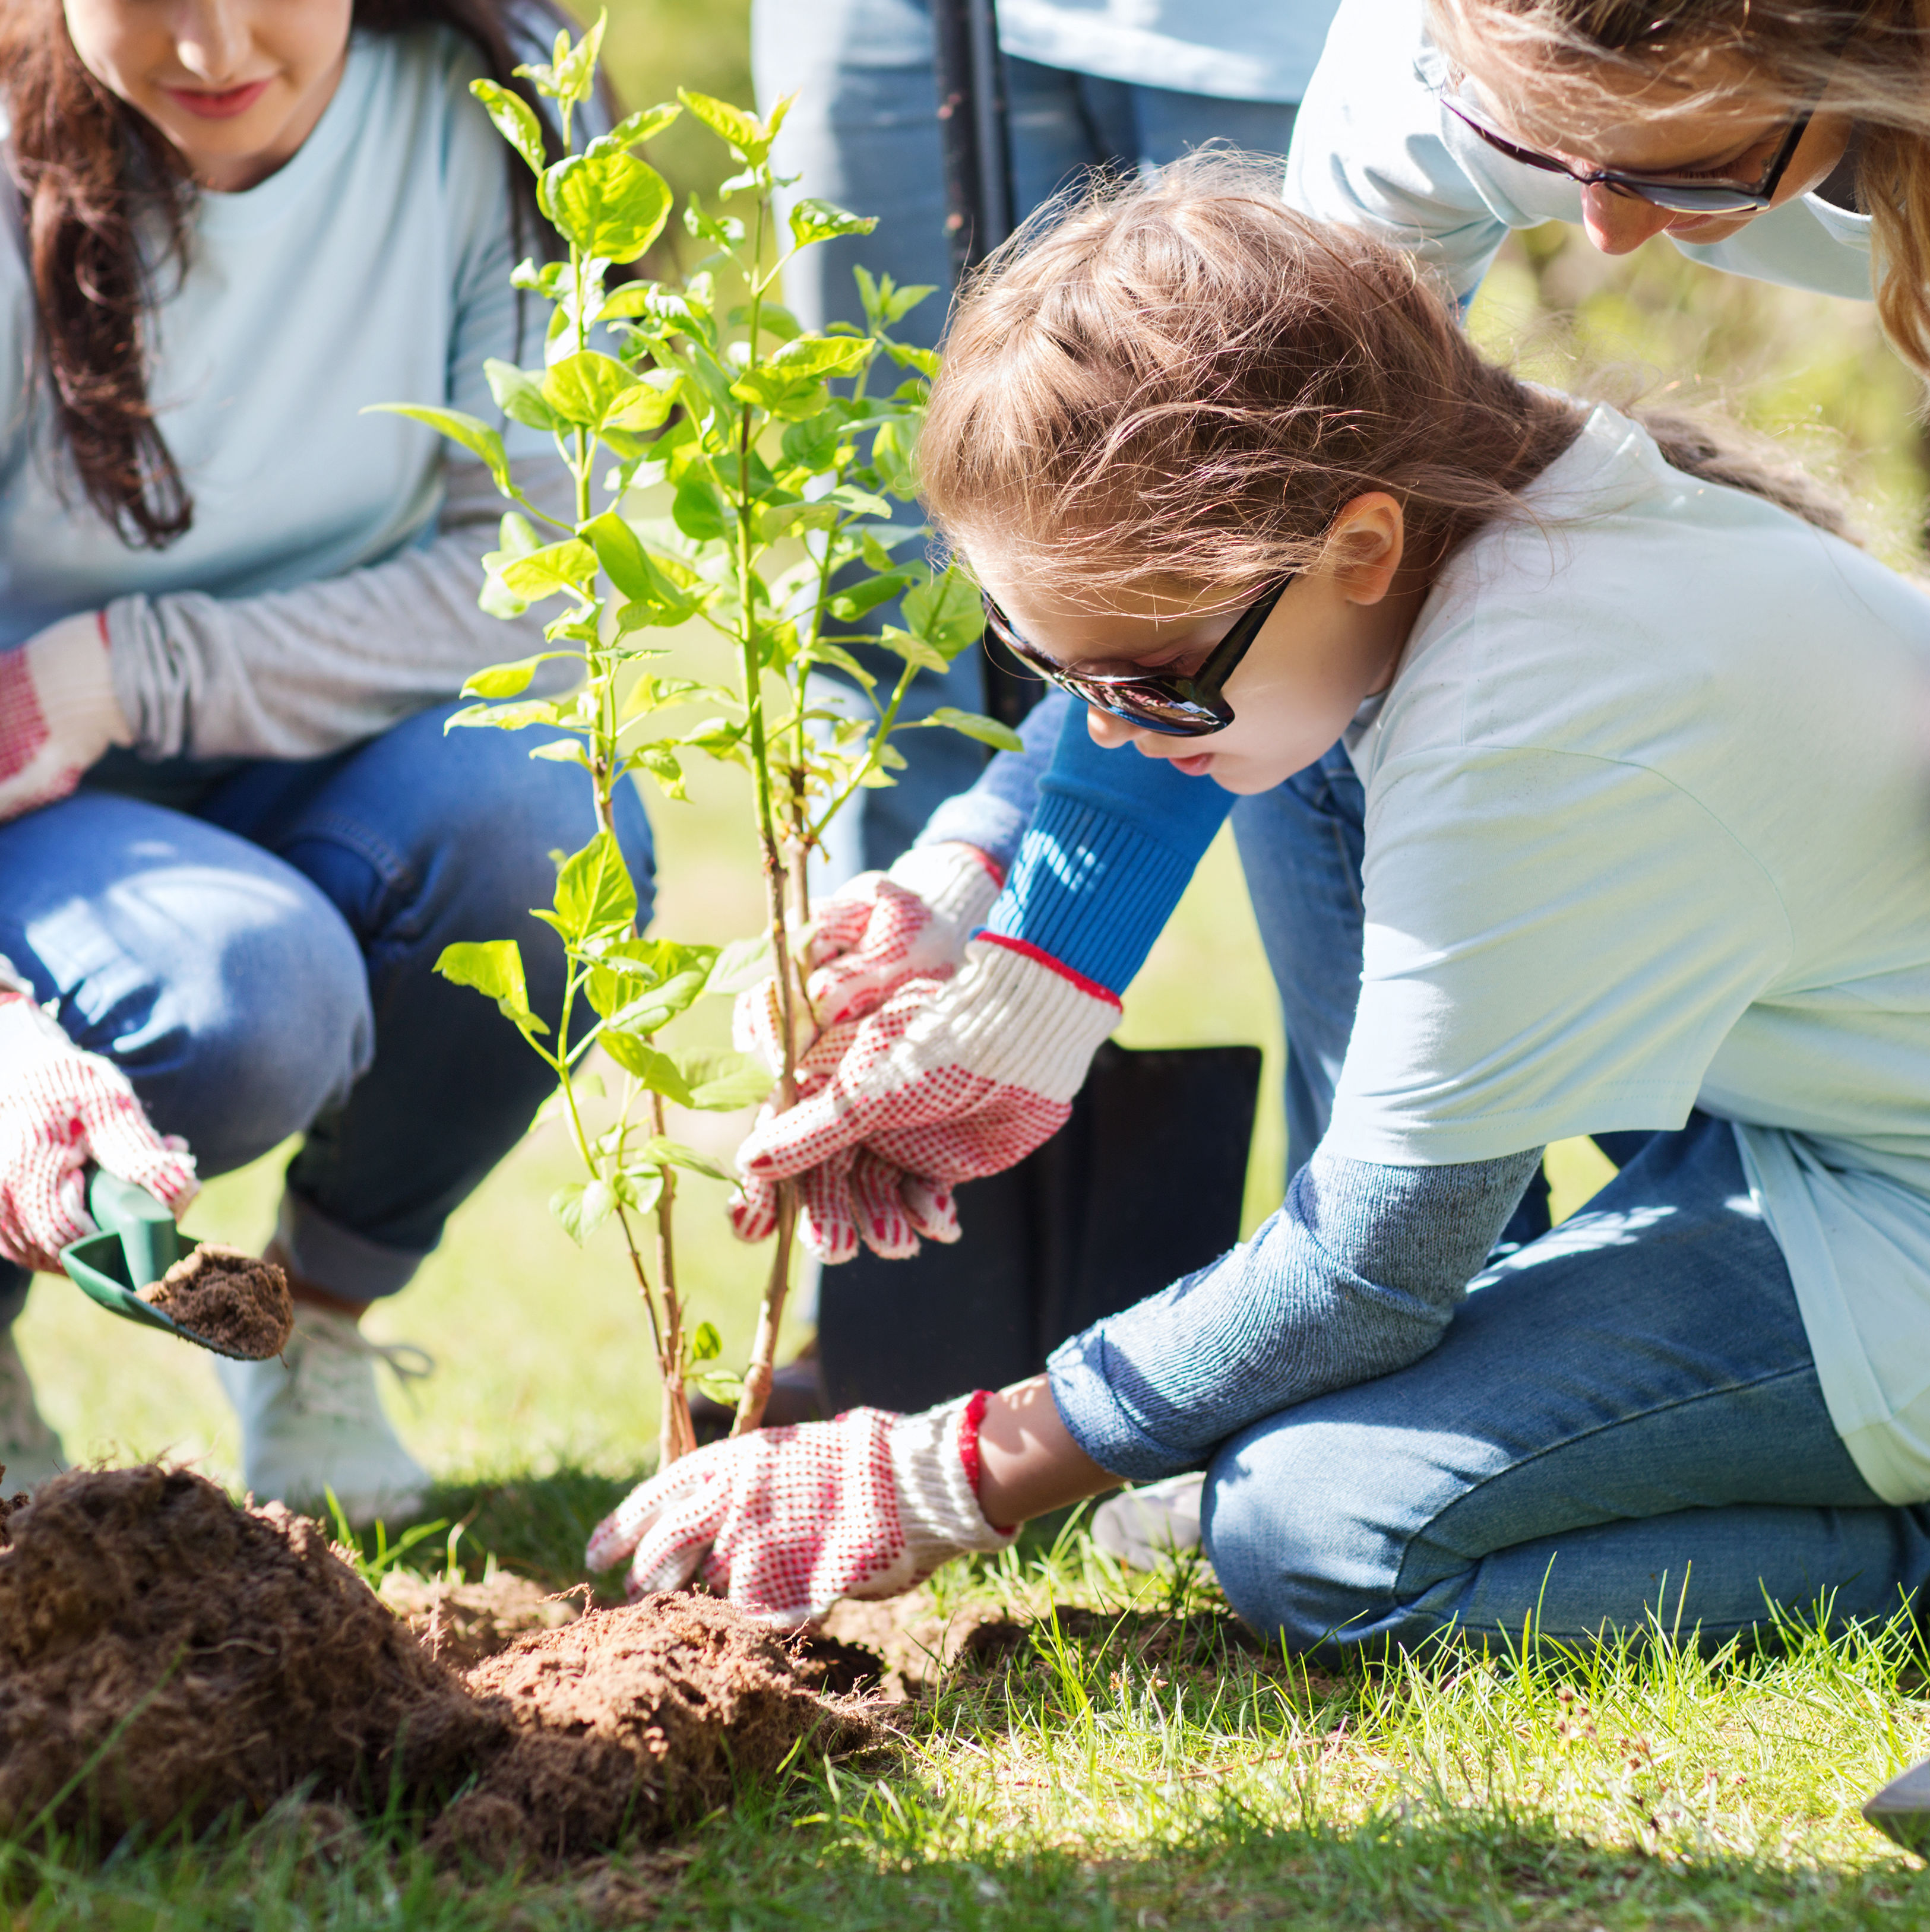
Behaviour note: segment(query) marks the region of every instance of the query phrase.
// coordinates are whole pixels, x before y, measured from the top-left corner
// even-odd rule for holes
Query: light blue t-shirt
[[[152,320],[150,395],[160,428],[194,499],[194,527],[165,550],[130,547],[78,496],[40,384],[29,385],[36,329],[31,286],[18,240],[0,226],[0,650],[17,645],[55,619],[130,596],[194,591],[229,600],[304,586],[380,562],[431,535],[444,493],[446,445],[434,432],[398,417],[361,414],[366,404],[401,400],[447,404],[494,422],[500,419],[482,373],[485,356],[518,359],[518,319],[505,148],[467,90],[482,63],[473,45],[449,29],[354,37],[341,81],[315,129],[287,166],[251,190],[199,196],[185,275],[163,283]],[[540,453],[548,445],[533,432],[512,433],[519,453]],[[481,466],[458,452],[450,468]]]
[[[1463,298],[1476,289],[1508,231],[1554,220],[1580,222],[1580,188],[1571,179],[1510,160],[1444,109],[1440,92],[1450,79],[1448,64],[1426,34],[1424,0],[1343,0],[1297,118],[1286,170],[1286,199],[1304,214],[1365,230],[1415,251]],[[1712,245],[1676,244],[1690,259],[1753,278],[1856,299],[1871,299],[1871,220],[1808,194],[1754,218],[1730,239]]]
[[[1267,4],[1239,4],[1239,0],[998,0],[999,43],[1006,52],[1040,64],[1146,86],[1223,98],[1289,103],[1300,100],[1312,76],[1334,10],[1334,0],[1267,0]]]
[[[1325,1148],[1335,1156],[1397,1165],[1478,1162],[1592,1131],[1680,1128],[1694,1106],[1735,1121],[1751,1185],[1787,1260],[1831,1416],[1871,1486],[1894,1503],[1930,1500],[1930,593],[1759,497],[1699,482],[1667,466],[1646,434],[1611,409],[1597,409],[1578,442],[1524,494],[1537,520],[1490,527],[1452,560],[1428,597],[1385,704],[1353,750],[1366,787],[1363,991]]]

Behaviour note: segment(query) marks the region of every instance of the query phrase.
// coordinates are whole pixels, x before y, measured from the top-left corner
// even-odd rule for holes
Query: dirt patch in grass
[[[293,1306],[286,1274],[280,1267],[237,1249],[206,1242],[171,1266],[160,1281],[140,1289],[140,1298],[169,1316],[197,1340],[224,1354],[244,1359],[268,1359],[281,1353],[293,1329]]]
[[[470,1668],[506,1649],[525,1634],[560,1628],[584,1614],[583,1592],[550,1593],[532,1580],[503,1570],[477,1581],[451,1584],[437,1578],[425,1579],[398,1570],[383,1575],[378,1592],[382,1600],[435,1658],[458,1670]]]
[[[381,1812],[395,1797],[440,1820],[432,1835],[448,1852],[545,1862],[668,1832],[731,1798],[736,1780],[771,1774],[795,1750],[868,1748],[880,1734],[860,1706],[824,1697],[798,1678],[782,1640],[723,1604],[668,1594],[524,1636],[462,1678],[429,1653],[333,1550],[320,1527],[275,1505],[245,1510],[191,1472],[150,1468],[69,1473],[8,1514],[0,1558],[0,1830],[15,1835],[44,1823],[98,1831],[104,1849],[134,1826],[203,1825],[233,1808],[257,1814],[299,1787],[360,1813]]]

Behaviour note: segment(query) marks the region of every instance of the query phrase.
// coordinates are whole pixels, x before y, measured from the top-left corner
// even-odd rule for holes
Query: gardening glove
[[[39,1005],[8,962],[0,958],[0,1256],[31,1269],[59,1272],[60,1250],[96,1231],[86,1208],[86,1168],[91,1162],[142,1186],[179,1215],[199,1190],[194,1162],[183,1141],[155,1134],[125,1076],[108,1060],[79,1049]]]
[[[591,1534],[586,1558],[599,1571],[629,1558],[626,1588],[630,1598],[687,1584],[695,1577],[761,1622],[791,1629],[821,1618],[839,1598],[881,1599],[908,1591],[956,1554],[1005,1548],[1016,1533],[989,1525],[977,1504],[979,1426],[989,1394],[984,1390],[913,1416],[857,1408],[830,1420],[760,1430],[693,1451],[635,1490]]]
[[[915,976],[946,977],[959,965],[967,939],[983,922],[1002,886],[1003,874],[990,856],[963,842],[947,842],[908,850],[887,872],[866,872],[818,903],[803,957],[812,1014],[799,1029],[802,1041],[814,1040],[821,1028],[871,1012],[904,982]],[[783,1064],[775,974],[740,994],[734,1011],[734,1043],[739,1052],[758,1053],[776,1075]]]
[[[134,737],[112,683],[104,615],[91,611],[65,619],[42,630],[23,646],[0,655],[0,822],[68,796],[82,775],[112,746],[131,743]]]
[[[885,1258],[916,1253],[920,1237],[956,1238],[950,1191],[959,1183],[1004,1170],[1031,1153],[1064,1124],[1095,1050],[1118,1023],[1121,1007],[1115,995],[1021,940],[988,934],[968,941],[963,968],[951,978],[905,980],[875,1013],[827,1028],[800,1061],[797,1104],[780,1114],[767,1106],[737,1155],[741,1188],[731,1208],[734,1228],[745,1239],[759,1239],[775,1222],[775,1181],[795,1177],[800,1192],[800,1238],[827,1264],[850,1259],[861,1240]]]

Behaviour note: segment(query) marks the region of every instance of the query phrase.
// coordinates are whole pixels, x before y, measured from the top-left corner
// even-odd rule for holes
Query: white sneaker
[[[216,1372],[242,1424],[243,1485],[257,1498],[312,1508],[323,1506],[330,1492],[350,1522],[357,1526],[416,1514],[426,1501],[428,1474],[401,1442],[383,1408],[376,1382],[376,1364],[381,1360],[404,1381],[427,1376],[434,1366],[426,1352],[410,1344],[378,1344],[364,1336],[353,1317],[308,1304],[298,1304],[293,1328],[282,1360],[248,1361],[216,1358]]]
[[[1175,1552],[1197,1550],[1201,1544],[1200,1505],[1205,1475],[1193,1472],[1128,1490],[1102,1504],[1092,1518],[1091,1534],[1097,1545],[1130,1569],[1153,1570]]]
[[[0,1464],[5,1466],[0,1490],[8,1496],[32,1490],[68,1467],[59,1437],[39,1412],[30,1380],[9,1328],[0,1329]]]

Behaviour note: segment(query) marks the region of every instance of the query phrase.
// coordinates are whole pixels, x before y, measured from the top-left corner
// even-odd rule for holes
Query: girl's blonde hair
[[[1432,34],[1450,60],[1472,70],[1505,109],[1511,87],[1559,72],[1570,104],[1627,105],[1631,89],[1666,86],[1669,109],[1736,104],[1745,88],[1748,105],[1790,119],[1823,104],[1856,124],[1856,202],[1872,219],[1875,299],[1882,327],[1899,354],[1930,380],[1930,0],[1428,0]]]
[[[1314,223],[1285,207],[1259,163],[1208,155],[1170,166],[1153,186],[1102,183],[1071,208],[1036,216],[965,290],[950,324],[920,445],[921,493],[940,531],[959,550],[993,548],[1023,575],[1048,572],[1102,604],[1121,586],[1158,579],[1236,594],[1319,562],[1336,512],[1359,494],[1385,490],[1403,502],[1411,555],[1438,560],[1490,520],[1520,514],[1520,490],[1572,443],[1584,419],[1580,406],[1485,362],[1410,255],[1361,232]],[[1799,469],[1763,461],[1720,425],[1639,412],[1672,462],[1694,475],[1752,490],[1841,535],[1841,512]]]

